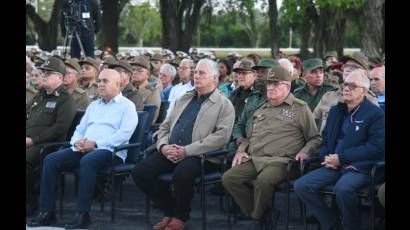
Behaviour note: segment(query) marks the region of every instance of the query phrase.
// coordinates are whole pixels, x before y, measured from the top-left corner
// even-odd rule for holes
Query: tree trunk
[[[360,9],[359,15],[361,15],[359,26],[360,43],[361,45],[362,51],[366,56],[371,57],[380,57],[381,51],[383,47],[382,43],[383,41],[383,32],[384,22],[382,12],[383,7],[385,0],[367,0]]]
[[[119,6],[119,1],[117,0],[101,0],[102,16],[102,48],[107,48],[107,47],[111,48],[112,51],[116,53],[118,52],[118,24],[120,11]]]
[[[279,39],[280,35],[278,25],[278,12],[276,0],[269,0],[269,12],[268,10],[269,17],[269,21],[271,40],[271,55],[274,59],[278,53],[279,49]]]
[[[59,23],[61,16],[62,0],[55,0],[52,11],[50,19],[48,22],[45,22],[35,11],[34,7],[30,4],[26,4],[26,13],[30,18],[34,24],[34,28],[37,33],[38,37],[38,44],[40,49],[47,51],[51,51],[57,48],[57,39],[58,33]]]
[[[178,51],[178,50],[186,52],[188,51],[192,44],[192,37],[195,30],[199,21],[199,17],[201,8],[204,4],[206,0],[195,0],[197,1],[189,0],[176,1],[174,0],[160,0],[160,10],[162,23],[163,33],[162,47],[172,50],[174,52]]]
[[[311,36],[311,24],[310,20],[303,20],[303,22],[300,27],[299,29],[301,34],[301,40],[300,51],[300,55],[305,59],[309,58],[310,57],[310,53],[308,49],[310,44]]]

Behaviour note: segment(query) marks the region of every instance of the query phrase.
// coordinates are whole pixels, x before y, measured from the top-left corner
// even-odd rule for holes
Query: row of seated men
[[[157,151],[136,165],[132,173],[135,184],[164,212],[164,218],[154,225],[152,229],[183,229],[190,217],[190,205],[194,191],[194,181],[200,174],[200,154],[225,147],[231,137],[237,146],[231,168],[223,175],[222,184],[246,215],[252,218],[251,229],[261,229],[267,214],[272,212],[269,201],[272,197],[274,186],[285,178],[286,164],[289,159],[303,160],[319,152],[323,167],[309,173],[296,181],[295,190],[299,198],[306,204],[308,211],[317,218],[324,229],[332,229],[338,217],[322,202],[317,190],[324,186],[336,183],[335,190],[345,229],[357,229],[360,223],[355,192],[369,182],[368,168],[373,162],[384,159],[384,112],[368,99],[370,84],[367,71],[359,68],[348,72],[334,102],[328,102],[324,128],[321,135],[317,127],[309,104],[295,97],[291,92],[292,79],[289,71],[279,65],[272,59],[261,60],[258,66],[244,59],[233,70],[237,76],[239,86],[229,99],[217,88],[219,74],[217,62],[204,58],[196,64],[193,76],[193,89],[181,95],[174,103],[158,132]],[[55,222],[55,194],[58,175],[62,170],[79,167],[80,178],[76,209],[78,213],[72,222],[65,226],[69,229],[87,227],[91,222],[89,213],[95,186],[96,173],[110,165],[113,148],[120,144],[127,143],[138,123],[136,112],[138,106],[126,98],[122,91],[122,74],[125,64],[118,63],[110,65],[112,69],[102,69],[98,76],[98,98],[87,106],[86,112],[71,138],[71,147],[49,154],[43,161],[38,212],[28,223],[29,226],[43,226]],[[63,77],[69,69],[59,58],[51,58],[39,68],[43,71],[42,80],[43,91],[32,99],[27,111],[26,154],[27,185],[30,189],[37,178],[35,173],[38,162],[38,149],[45,141],[62,139],[75,113],[75,104],[72,96],[62,86]],[[320,59],[308,59],[302,64],[305,74],[320,75],[323,66]],[[169,191],[169,187],[159,182],[157,176],[164,172],[173,172],[174,197]],[[206,164],[206,171],[217,170],[220,166],[219,159],[210,159]],[[26,198],[34,204],[38,198],[36,192],[28,189]],[[127,152],[117,152],[118,165],[125,161]],[[250,190],[244,183],[255,179],[254,189]]]

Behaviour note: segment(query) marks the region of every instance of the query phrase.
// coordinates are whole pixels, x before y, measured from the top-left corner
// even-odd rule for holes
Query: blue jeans
[[[320,195],[319,190],[329,185],[334,185],[333,190],[336,195],[336,202],[342,216],[342,224],[344,230],[356,229],[360,229],[360,212],[358,204],[357,192],[364,186],[370,183],[370,175],[360,172],[348,171],[341,174],[341,169],[335,170],[322,167],[310,172],[296,181],[294,185],[294,191],[306,206],[307,210],[313,214],[319,221],[323,230],[331,229],[337,221],[337,216],[332,209],[327,206]]]
[[[40,193],[39,208],[40,211],[55,211],[55,204],[58,179],[61,171],[70,171],[79,167],[79,190],[77,200],[77,212],[88,212],[90,209],[95,189],[96,177],[97,172],[110,166],[112,161],[112,152],[104,149],[98,149],[87,153],[75,152],[69,148],[67,148],[50,154],[44,159],[42,172]],[[117,158],[118,162],[123,161],[119,158]]]

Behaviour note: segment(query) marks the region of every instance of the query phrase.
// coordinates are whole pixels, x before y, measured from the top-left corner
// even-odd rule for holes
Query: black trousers
[[[191,208],[191,203],[193,196],[195,179],[200,176],[201,164],[198,156],[188,157],[181,161],[175,164],[170,161],[159,152],[155,152],[145,160],[136,165],[132,173],[133,180],[140,189],[164,212],[164,216],[174,217],[183,221],[188,221]],[[158,179],[158,176],[163,173],[169,173],[173,172],[173,180],[171,185]],[[219,165],[207,161],[205,165],[205,173],[213,172],[221,168]]]
[[[94,35],[92,34],[89,34],[85,35],[81,35],[80,37],[81,43],[83,46],[85,54],[86,57],[90,57],[95,58],[94,49],[95,42],[94,39]],[[75,34],[73,38],[72,37],[71,48],[71,54],[70,52],[71,58],[75,58],[73,57],[80,59],[81,57],[81,49],[75,36]]]

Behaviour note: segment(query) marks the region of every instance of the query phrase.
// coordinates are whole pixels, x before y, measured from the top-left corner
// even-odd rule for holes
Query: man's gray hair
[[[160,73],[162,71],[164,71],[169,75],[172,77],[175,77],[176,73],[176,71],[175,67],[167,63],[165,64],[163,64],[160,69]]]
[[[353,71],[349,73],[350,74],[346,77],[348,78],[355,75],[360,76],[361,82],[361,86],[367,89],[371,88],[370,87],[370,82],[368,74],[368,72],[362,69],[357,69]]]
[[[193,60],[186,58],[185,58],[181,60],[180,65],[185,62],[188,62],[192,67],[194,64]]]
[[[278,63],[290,73],[290,75],[293,75],[294,71],[294,67],[292,63],[286,58],[282,58],[278,60]]]
[[[219,77],[219,71],[218,64],[214,61],[210,59],[204,58],[206,59],[201,59],[197,64],[197,66],[203,64],[204,64],[208,65],[209,69],[209,73],[215,77],[217,80]]]

